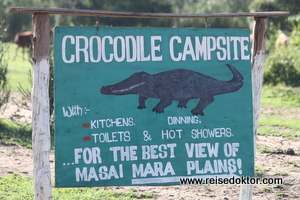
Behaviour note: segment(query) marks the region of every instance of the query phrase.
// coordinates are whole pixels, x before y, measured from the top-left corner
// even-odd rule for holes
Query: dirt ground
[[[300,199],[300,138],[288,138],[268,136],[257,136],[257,147],[255,163],[256,173],[268,178],[272,177],[283,178],[283,184],[269,184],[253,185],[253,194],[252,199],[256,200],[291,199]],[[170,199],[217,199],[224,200],[239,199],[240,185],[211,185],[189,185],[167,186],[146,186],[134,187],[135,192],[140,193],[147,191],[153,194],[153,198],[161,200]],[[18,173],[23,176],[33,177],[33,163],[32,150],[18,146],[11,146],[0,140],[0,177],[14,173]],[[15,102],[11,102],[5,112],[1,117],[24,121],[28,123],[31,121],[30,116],[30,111],[25,108],[31,104],[28,100],[20,100],[19,94],[14,94],[13,98],[18,99],[17,103],[23,105],[23,108],[18,107]],[[52,150],[50,158],[52,177],[54,181],[54,153]],[[109,187],[105,190],[125,191],[133,187]],[[289,155],[290,152],[289,148],[293,150],[296,155]]]

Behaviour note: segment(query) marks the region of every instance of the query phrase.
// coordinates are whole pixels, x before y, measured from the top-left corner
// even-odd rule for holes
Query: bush
[[[32,147],[32,139],[31,137],[32,129],[31,125],[26,125],[10,121],[11,120],[1,119],[0,120],[0,137],[1,143],[12,144],[24,146],[28,147]]]
[[[300,22],[299,24],[300,19],[300,15],[296,15],[288,17],[289,24],[293,30],[289,34],[288,43],[280,45],[275,48],[275,41],[279,34],[283,32],[271,33],[273,41],[273,46],[268,46],[269,54],[266,58],[264,79],[264,83],[273,85],[282,84],[289,86],[295,87],[300,86],[300,56],[299,58],[300,52]]]
[[[266,58],[266,62],[265,66],[266,66],[264,77],[264,83],[267,84],[277,85],[280,84],[285,84],[286,86],[290,86],[295,87],[300,86],[300,48],[295,46],[290,46],[290,45],[286,47],[282,47]]]
[[[2,24],[4,22],[0,23],[0,63],[0,111],[3,111],[5,108],[6,103],[7,103],[9,98],[10,90],[7,85],[7,81],[8,65],[8,61],[4,56],[7,50],[8,50],[8,46],[7,45],[2,43],[3,35],[4,31],[5,33],[5,29]]]

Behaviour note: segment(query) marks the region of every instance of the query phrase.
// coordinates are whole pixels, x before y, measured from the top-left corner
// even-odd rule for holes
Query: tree
[[[76,9],[81,9],[102,10],[113,11],[136,12],[146,12],[155,13],[162,12],[167,13],[172,12],[172,6],[169,0],[142,0],[138,1],[134,0],[126,0],[122,1],[116,0],[104,0],[100,1],[96,0],[86,0],[84,1],[77,1],[75,5],[74,5]],[[173,27],[173,19],[152,19],[130,18],[116,18],[100,17],[99,20],[100,25],[107,26],[141,26],[164,27]],[[92,17],[75,17],[72,21],[74,25],[90,25],[94,26],[98,18]]]
[[[173,6],[176,13],[199,14],[220,13],[243,12],[249,12],[248,6],[252,0],[208,0],[210,1],[204,0],[175,0]],[[247,28],[249,27],[248,23],[247,18],[217,18],[213,19],[211,18],[206,20],[204,19],[177,19],[178,25],[182,27],[197,27],[204,28],[206,25],[215,28]]]
[[[9,9],[13,7],[22,7],[20,6],[29,7],[49,7],[53,6],[52,1],[52,0],[48,1],[44,0],[0,0],[0,18],[4,19],[7,24],[9,25],[7,29],[6,35],[3,39],[5,40],[3,41],[12,41],[16,33],[21,32],[28,31],[32,30],[32,14],[20,13],[9,13]]]
[[[290,0],[286,1],[278,0],[253,0],[253,1],[250,5],[250,9],[252,12],[257,11],[255,12],[264,11],[289,11],[291,15],[295,15],[299,14],[300,6],[300,0]],[[288,18],[286,17],[275,17],[269,19],[270,27],[270,28],[274,27],[275,29],[279,29],[285,31],[291,31],[292,29],[291,24],[287,22]]]

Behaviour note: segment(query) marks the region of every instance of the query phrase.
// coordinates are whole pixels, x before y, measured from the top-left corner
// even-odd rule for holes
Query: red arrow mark
[[[83,141],[87,141],[91,140],[91,137],[83,137]]]
[[[82,124],[82,127],[90,127],[90,124],[89,123],[86,123]]]

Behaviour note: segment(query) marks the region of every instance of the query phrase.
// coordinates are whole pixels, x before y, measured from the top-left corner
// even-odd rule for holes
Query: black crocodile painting
[[[157,98],[161,100],[152,110],[153,112],[160,113],[164,113],[164,109],[171,104],[173,100],[179,101],[178,106],[180,108],[186,108],[187,102],[191,99],[200,99],[197,105],[191,112],[194,115],[204,115],[203,110],[214,101],[214,96],[234,92],[238,90],[242,87],[244,80],[240,72],[231,65],[227,64],[228,67],[233,74],[233,78],[228,81],[222,81],[194,71],[185,69],[176,69],[154,74],[149,74],[145,72],[141,72],[135,73],[128,78],[120,82],[113,85],[103,86],[100,90],[102,94],[109,95],[114,95],[139,94],[139,104],[138,109],[146,109],[145,101],[149,98]]]

